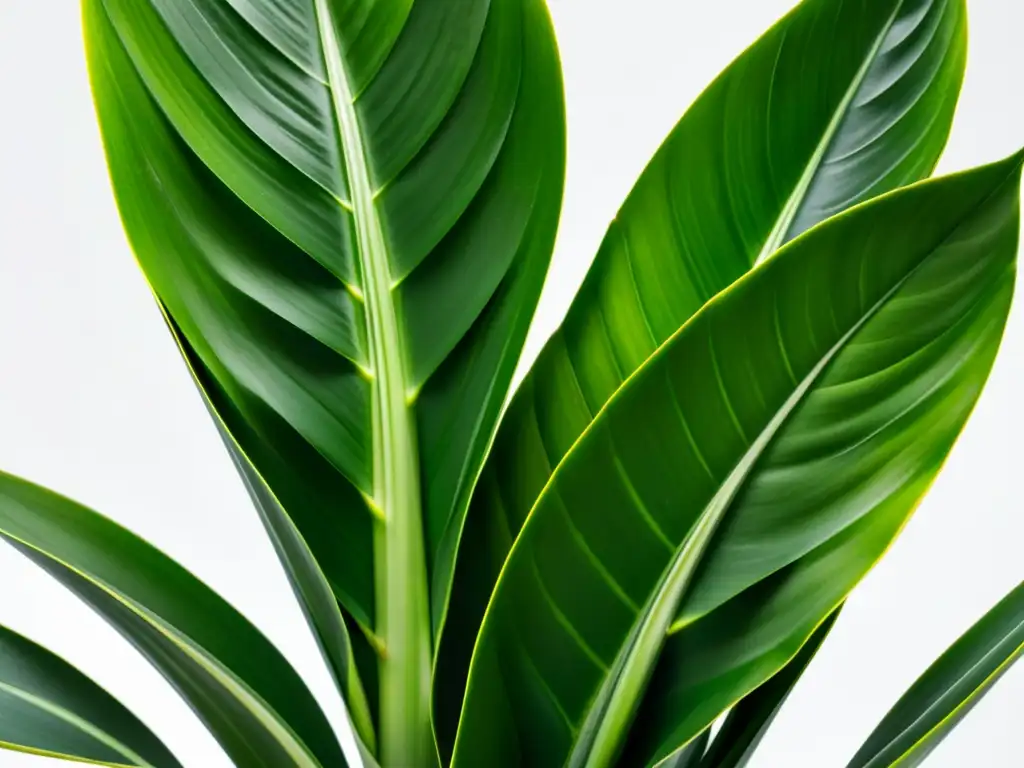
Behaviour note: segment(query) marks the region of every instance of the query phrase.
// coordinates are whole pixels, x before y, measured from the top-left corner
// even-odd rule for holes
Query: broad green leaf
[[[311,694],[286,660],[251,623],[179,564],[115,523],[67,499],[18,478],[0,473],[0,535],[84,600],[136,646],[172,684],[202,720],[238,768],[336,768],[346,766],[339,744]]]
[[[964,0],[806,0],[738,58],[691,107],[647,167],[612,224],[562,327],[552,336],[506,412],[468,518],[451,604],[451,622],[442,635],[434,707],[442,750],[451,750],[472,648],[483,612],[508,549],[554,468],[613,393],[694,312],[782,242],[844,207],[929,175],[945,143],[964,71],[966,36]]]
[[[889,712],[849,764],[848,768],[884,768],[891,766],[910,768],[920,765],[1024,652],[1024,582],[1005,597],[956,642],[922,675]]]
[[[154,734],[137,718],[109,694],[71,665],[44,648],[0,625],[0,748],[108,766],[132,766],[140,768],[180,768],[180,764]]]
[[[730,711],[707,753],[699,763],[699,768],[744,768],[749,762],[762,739],[791,692],[828,635],[839,614],[837,609],[818,629],[802,648],[796,657],[765,683],[742,700]]]
[[[542,0],[84,0],[92,82],[114,188],[130,242],[160,302],[220,393],[213,401],[228,429],[295,524],[360,637],[377,652],[379,752],[387,763],[418,766],[435,760],[428,715],[434,622],[444,608],[462,519],[508,388],[550,257],[564,173],[564,123],[560,75],[551,27]]]
[[[1017,245],[1020,155],[1007,161],[890,194],[830,220],[800,237],[707,304],[643,365],[604,407],[551,477],[516,541],[495,588],[474,654],[454,755],[454,768],[483,765],[584,766],[647,765],[670,755],[787,663],[890,544],[937,472],[981,391],[998,347],[1012,295]]]

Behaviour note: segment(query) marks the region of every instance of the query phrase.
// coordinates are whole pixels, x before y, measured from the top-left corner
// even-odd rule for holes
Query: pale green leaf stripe
[[[848,768],[886,768],[893,766],[912,768],[922,763],[949,733],[970,711],[1024,652],[1024,582],[1012,591],[943,654],[913,685],[886,716],[851,761]]]
[[[93,725],[86,720],[69,711],[46,700],[21,689],[0,682],[0,691],[16,698],[27,704],[51,715],[65,722],[100,743],[121,754],[128,761],[125,765],[134,765],[143,768],[152,768],[151,764],[118,740]],[[67,755],[68,759],[81,759],[72,755]]]
[[[66,661],[45,648],[0,624],[0,748],[73,760],[92,764],[144,768],[180,768],[180,764],[148,727],[100,686]]]

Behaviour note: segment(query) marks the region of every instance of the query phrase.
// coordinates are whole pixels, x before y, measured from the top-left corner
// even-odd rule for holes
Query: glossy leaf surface
[[[139,538],[105,518],[63,497],[14,477],[0,473],[0,535],[89,604],[140,650],[182,695],[239,768],[335,768],[346,765],[340,747],[316,701],[287,661],[251,623],[181,566]]]
[[[471,488],[502,406],[550,257],[564,171],[564,125],[560,76],[551,28],[542,0],[230,0],[85,0],[93,87],[119,207],[134,250],[161,303],[230,407],[221,418],[297,527],[343,607],[378,654],[380,747],[388,763],[428,765],[434,752],[428,719],[433,624],[447,599],[455,547]]]
[[[180,764],[154,734],[138,719],[109,694],[71,665],[44,648],[0,625],[0,748],[111,766],[132,766],[140,768],[180,768]]]
[[[507,410],[468,519],[452,603],[450,628],[442,634],[435,705],[442,748],[453,739],[473,642],[495,579],[510,545],[554,467],[625,379],[699,308],[785,240],[847,206],[929,175],[945,143],[963,74],[966,45],[966,12],[962,0],[809,0],[801,4],[727,68],[687,112],[642,175],[614,221],[562,327],[551,338]]]
[[[909,768],[920,765],[1024,652],[1024,583],[1013,590],[942,655],[914,684],[886,716],[849,764],[849,768],[882,768],[890,766]]]
[[[235,419],[231,404],[183,340],[179,331],[165,312],[165,318],[220,435],[289,578],[290,583],[323,655],[346,702],[359,746],[364,752],[364,759],[370,758],[376,747],[374,727],[364,687],[356,667],[351,639],[337,600],[303,536],[224,423],[220,414]],[[237,419],[238,436],[248,438],[244,420]]]
[[[783,667],[887,548],[935,475],[979,395],[998,347],[1012,295],[1017,244],[1020,156],[1007,161],[891,194],[837,217],[799,238],[706,305],[617,392],[555,471],[512,549],[495,591],[476,647],[454,755],[455,768],[480,765],[609,765],[659,762],[700,733],[720,714]]]
[[[729,713],[715,737],[711,746],[698,763],[700,768],[743,768],[748,764],[762,739],[791,692],[828,635],[838,616],[837,610],[819,627],[793,660],[760,687],[740,701]]]

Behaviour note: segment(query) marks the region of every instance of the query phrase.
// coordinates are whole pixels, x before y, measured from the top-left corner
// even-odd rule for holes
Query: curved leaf
[[[848,768],[883,768],[897,765],[901,768],[913,768],[923,761],[1024,652],[1024,582],[1005,597],[960,638],[918,679],[880,723],[850,763]]]
[[[647,167],[612,224],[562,327],[552,336],[507,411],[469,514],[453,596],[451,628],[442,635],[434,706],[443,749],[451,750],[472,648],[483,612],[508,549],[554,468],[597,413],[637,367],[707,301],[785,240],[844,207],[929,175],[946,140],[964,70],[966,43],[966,13],[963,0],[806,0],[732,63],[690,108]]]
[[[333,768],[346,765],[341,749],[317,703],[290,665],[258,630],[214,592],[171,559],[115,523],[67,499],[18,478],[0,472],[0,535],[89,604],[136,646],[177,689],[239,768]]]
[[[180,768],[180,764],[157,737],[137,718],[109,694],[71,665],[44,648],[0,625],[0,748],[110,766],[134,766],[140,768]]]
[[[418,766],[435,760],[428,715],[433,623],[447,599],[454,552],[470,491],[492,436],[549,261],[564,175],[564,125],[558,57],[542,0],[230,0],[85,0],[93,87],[119,208],[134,250],[157,296],[221,395],[213,401],[224,422],[297,527],[341,604],[377,653],[381,753],[386,762]]]
[[[624,765],[657,763],[704,730],[716,716],[781,669],[888,546],[933,478],[977,399],[997,350],[1012,295],[1018,228],[1020,155],[1007,161],[891,194],[829,221],[795,241],[706,305],[643,365],[607,404],[551,477],[513,547],[495,589],[474,654],[453,765],[611,765],[625,746]],[[754,588],[760,601],[735,612],[732,598],[743,599]]]
[[[713,743],[699,764],[700,768],[744,768],[749,762],[765,734],[791,692],[824,641],[838,617],[840,610],[836,611],[819,627],[793,660],[760,687],[748,695],[732,709],[716,735]]]

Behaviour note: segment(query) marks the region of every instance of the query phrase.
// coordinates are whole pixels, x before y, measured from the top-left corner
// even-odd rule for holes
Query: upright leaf
[[[65,661],[44,648],[0,625],[0,748],[111,766],[133,766],[139,768],[180,768],[180,764],[154,734],[135,716],[103,689]]]
[[[806,0],[737,59],[691,107],[647,167],[609,229],[590,272],[562,327],[552,336],[508,409],[468,517],[448,627],[442,637],[434,704],[442,748],[450,751],[475,635],[498,572],[519,529],[555,467],[607,400],[646,358],[708,300],[787,239],[845,207],[930,174],[946,140],[964,70],[967,16],[962,0]]]
[[[0,473],[0,535],[83,599],[137,647],[182,695],[239,768],[338,768],[346,765],[341,749],[327,721],[308,689],[285,659],[253,625],[205,585],[171,559],[115,523],[67,499],[18,478]]]
[[[643,765],[661,761],[704,730],[722,712],[782,668],[889,545],[932,480],[975,403],[997,351],[1012,295],[1018,230],[1020,155],[1007,161],[891,194],[829,221],[795,241],[706,305],[639,369],[608,403],[552,475],[515,544],[496,586],[474,654],[453,760],[455,768],[483,765],[586,766]]]
[[[217,390],[207,393],[231,434],[294,522],[367,649],[375,649],[380,753],[386,763],[427,765],[435,758],[428,717],[433,622],[446,598],[461,521],[508,387],[550,257],[564,170],[564,121],[557,53],[542,0],[230,0],[86,0],[91,75],[115,191],[131,244],[156,294]]]
[[[886,716],[851,761],[848,768],[885,768],[898,765],[902,768],[919,766],[1024,652],[1024,582],[1012,591],[947,650],[913,685]]]

